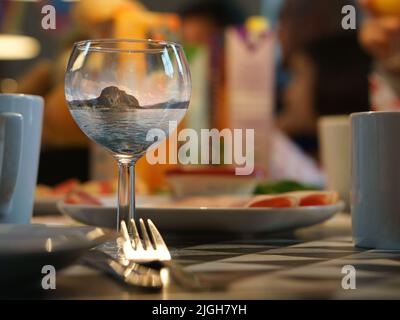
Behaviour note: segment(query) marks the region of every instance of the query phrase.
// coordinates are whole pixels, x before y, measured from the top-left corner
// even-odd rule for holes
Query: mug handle
[[[7,215],[10,209],[10,204],[12,196],[14,192],[21,161],[21,157],[23,125],[23,115],[16,113],[0,113],[0,217],[3,217]]]

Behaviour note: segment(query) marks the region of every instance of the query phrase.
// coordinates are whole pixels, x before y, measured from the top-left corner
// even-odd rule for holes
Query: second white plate
[[[340,212],[344,207],[343,201],[336,204],[327,206],[315,206],[292,208],[176,208],[158,208],[140,207],[136,209],[137,218],[147,218],[152,219],[159,229],[163,231],[186,232],[200,231],[215,232],[248,233],[273,232],[291,230],[320,223],[330,218],[336,213]],[[112,206],[71,205],[60,202],[58,206],[63,213],[71,217],[77,221],[89,225],[110,228],[115,228],[117,216],[116,208]]]

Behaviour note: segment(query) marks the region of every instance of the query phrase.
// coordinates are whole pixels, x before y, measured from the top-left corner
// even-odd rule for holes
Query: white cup
[[[352,221],[353,239],[356,246],[380,249],[400,249],[400,112],[366,112],[353,114],[351,118],[352,134]]]
[[[350,206],[351,173],[350,138],[350,117],[347,115],[342,115],[338,116],[325,116],[320,118],[318,122],[318,126],[320,149],[320,155],[323,167],[326,173],[326,188],[330,190],[336,190],[339,194],[340,198],[346,203],[346,209],[348,210]]]
[[[0,223],[12,223],[25,224],[30,222],[32,214],[39,159],[43,111],[43,99],[37,96],[0,94]]]

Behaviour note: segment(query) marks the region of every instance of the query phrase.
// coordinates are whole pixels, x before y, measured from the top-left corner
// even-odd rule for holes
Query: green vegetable
[[[302,184],[298,182],[290,180],[282,180],[282,181],[271,183],[259,184],[256,188],[254,192],[256,194],[276,194],[295,191],[313,190],[317,190],[321,188],[312,185]]]

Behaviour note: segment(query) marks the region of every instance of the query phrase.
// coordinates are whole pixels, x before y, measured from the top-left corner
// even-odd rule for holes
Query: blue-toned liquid
[[[88,107],[70,108],[71,113],[76,122],[83,132],[90,138],[115,154],[133,156],[138,159],[155,141],[147,141],[146,137],[150,129],[160,129],[164,132],[166,137],[170,134],[169,129],[169,122],[172,121],[180,122],[186,113],[188,102],[176,102],[168,103],[158,104],[156,109],[150,106],[143,108],[121,110],[121,109],[94,108]]]

